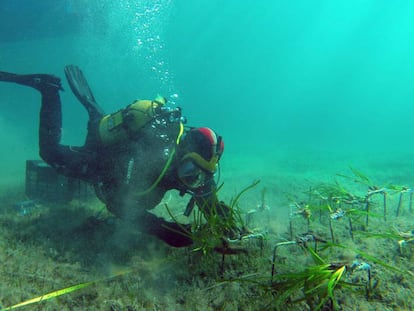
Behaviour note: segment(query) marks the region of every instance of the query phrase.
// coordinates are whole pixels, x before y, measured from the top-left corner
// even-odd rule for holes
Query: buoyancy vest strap
[[[157,178],[151,186],[147,189],[143,191],[135,193],[136,196],[142,196],[147,194],[154,190],[156,186],[160,183],[161,179],[165,176],[165,174],[169,168],[173,160],[174,156],[176,152],[176,146],[174,146],[163,169]],[[184,126],[182,122],[180,122],[180,127],[179,132],[177,136],[176,143],[176,145],[178,145],[183,134],[184,130]]]

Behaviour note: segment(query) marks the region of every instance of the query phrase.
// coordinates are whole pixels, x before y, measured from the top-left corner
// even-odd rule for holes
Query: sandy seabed
[[[257,186],[243,194],[238,205],[250,228],[264,237],[242,241],[236,246],[244,252],[225,256],[208,250],[204,253],[194,247],[175,249],[152,237],[142,234],[135,228],[124,228],[122,222],[113,218],[95,197],[76,198],[67,203],[38,202],[24,209],[15,203],[27,200],[24,194],[23,183],[5,187],[0,192],[0,302],[4,308],[53,292],[81,284],[76,290],[22,307],[21,310],[307,310],[318,309],[317,302],[324,294],[319,291],[315,299],[309,297],[309,288],[299,286],[285,297],[286,292],[291,289],[280,275],[309,272],[316,264],[302,243],[279,247],[275,257],[274,250],[278,243],[298,240],[310,233],[322,241],[332,241],[345,247],[324,247],[324,242],[318,244],[317,253],[326,263],[346,265],[346,271],[334,291],[335,304],[327,302],[322,310],[414,310],[412,291],[414,286],[413,265],[414,252],[409,235],[414,230],[409,191],[414,182],[409,157],[390,155],[382,158],[361,156],[351,157],[309,155],[301,157],[281,155],[233,157],[222,164],[221,181],[225,183],[218,196],[227,202],[256,180],[262,180]],[[343,201],[332,199],[328,210],[323,191],[338,190],[338,186],[363,199],[370,191],[387,187],[386,218],[384,214],[383,195],[370,196],[370,209],[367,217],[365,204],[346,205]],[[192,217],[181,216],[188,200],[171,193],[166,196],[165,201],[179,221],[190,221]],[[166,218],[170,217],[163,204],[154,211]],[[348,213],[334,220],[330,216],[340,209]],[[366,269],[355,268],[355,263],[369,265],[370,281]],[[313,240],[305,245],[314,248]],[[270,278],[273,264],[275,277]],[[362,182],[363,177],[368,177],[369,182]],[[339,173],[353,178],[340,177]],[[355,172],[364,173],[356,177]]]

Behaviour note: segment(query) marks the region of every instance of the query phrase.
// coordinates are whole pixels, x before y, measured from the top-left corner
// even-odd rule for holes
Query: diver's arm
[[[214,215],[216,214],[221,217],[232,217],[233,212],[230,206],[219,200],[217,194],[217,187],[215,182],[213,178],[210,178],[204,185],[204,186],[196,191],[193,196],[195,202],[197,206],[204,214],[209,215]]]
[[[240,239],[244,235],[251,232],[244,224],[240,218],[237,211],[236,211],[230,206],[218,198],[216,185],[214,180],[209,184],[205,185],[200,193],[194,195],[193,198],[194,202],[203,213],[207,221],[215,217],[219,217],[221,219],[217,223],[217,218],[213,222],[220,224],[222,232],[225,237],[232,239]]]

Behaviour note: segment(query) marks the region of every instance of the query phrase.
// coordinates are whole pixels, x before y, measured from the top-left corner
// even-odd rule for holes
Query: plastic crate
[[[94,195],[93,187],[87,183],[75,178],[71,178],[58,174],[54,169],[44,162],[40,160],[26,160],[25,192],[28,198],[41,201],[56,203],[67,202],[73,199],[77,199],[84,200],[89,198]]]

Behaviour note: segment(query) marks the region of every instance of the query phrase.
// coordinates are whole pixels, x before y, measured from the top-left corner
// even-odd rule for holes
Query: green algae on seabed
[[[67,205],[42,206],[38,212],[22,216],[3,205],[0,215],[0,253],[2,281],[0,286],[3,306],[11,306],[57,290],[67,288],[69,284],[86,284],[90,286],[68,287],[77,290],[54,299],[38,302],[44,310],[63,309],[81,310],[89,307],[98,310],[110,310],[116,308],[131,310],[162,309],[179,310],[191,309],[200,310],[245,308],[253,310],[277,307],[274,293],[283,290],[283,286],[270,279],[272,267],[271,261],[274,242],[289,238],[288,218],[270,216],[270,224],[267,214],[255,213],[255,222],[265,223],[269,230],[261,251],[259,246],[251,241],[243,242],[250,254],[229,255],[223,263],[221,255],[213,252],[195,253],[187,249],[170,249],[155,239],[145,236],[145,244],[126,240],[124,245],[112,237],[117,231],[110,230],[105,222],[84,222],[92,216],[104,217],[101,203],[93,200],[86,202],[73,202]],[[362,286],[358,280],[366,279],[365,275],[358,271],[344,273],[340,279],[355,286],[355,290],[348,290],[339,283],[335,287],[335,295],[340,307],[355,306],[362,308],[410,308],[412,304],[408,291],[413,285],[413,277],[407,271],[413,268],[411,259],[414,253],[408,242],[403,253],[399,252],[396,228],[402,232],[410,230],[409,209],[404,206],[399,217],[392,211],[398,207],[398,197],[390,195],[389,202],[390,213],[386,220],[382,217],[373,217],[368,228],[363,219],[353,218],[354,240],[350,237],[348,223],[339,218],[334,223],[335,237],[344,246],[326,248],[322,242],[315,248],[319,255],[330,262],[341,261],[349,265],[357,259],[370,264],[372,282],[367,295],[365,282]],[[312,259],[305,253],[305,244],[278,251],[272,261],[278,266],[274,276],[278,281],[286,275],[300,274],[312,266]],[[316,207],[309,216],[309,233],[323,240],[329,240],[329,210],[324,211],[320,218]],[[306,294],[315,293],[297,287],[295,291],[286,291],[287,296],[284,306],[290,310],[303,310],[312,300],[303,300]],[[255,196],[248,195],[238,198],[242,213],[263,200],[261,189],[253,190]],[[275,205],[284,202],[267,190],[265,199],[272,212],[284,212],[287,217],[290,213],[288,200],[276,211]],[[298,197],[294,200],[306,206],[306,200],[318,198],[304,191],[301,198],[303,183],[299,178],[295,179],[296,189],[288,188]],[[111,275],[112,267],[119,265],[135,271],[119,278],[91,283]],[[178,203],[180,198],[172,197],[168,205],[173,215],[179,214]],[[299,237],[301,220],[307,228],[307,219],[297,218],[293,235]],[[372,205],[374,213],[381,208],[381,201],[379,197]],[[131,230],[132,237],[143,240],[144,236]],[[4,204],[11,206],[15,199],[3,199]],[[226,195],[225,185],[219,194]],[[161,214],[168,215],[161,207]]]

